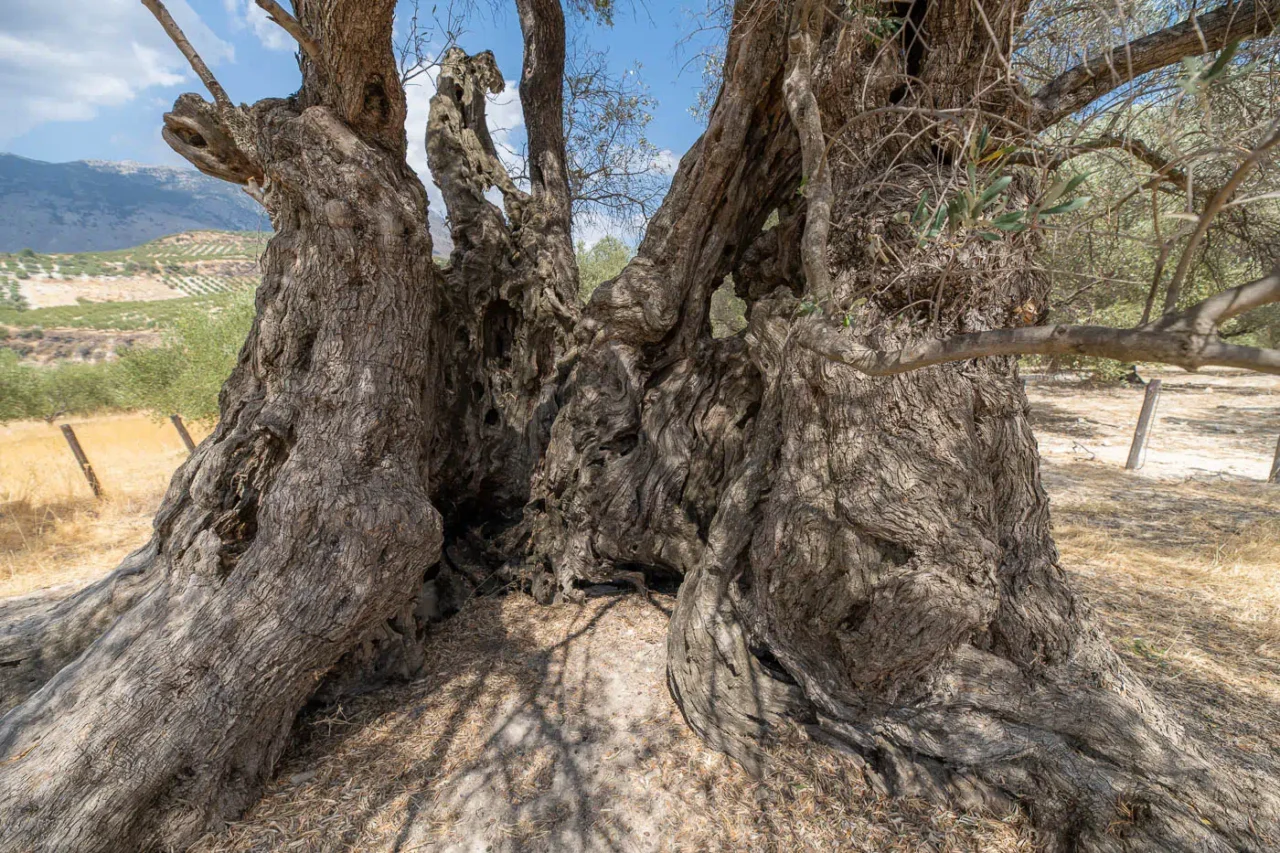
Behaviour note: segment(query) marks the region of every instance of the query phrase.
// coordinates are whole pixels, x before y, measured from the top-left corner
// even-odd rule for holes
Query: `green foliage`
[[[1183,58],[1182,64],[1188,75],[1178,83],[1183,91],[1190,95],[1198,95],[1215,82],[1225,79],[1231,69],[1231,64],[1240,46],[1239,39],[1225,46],[1214,62],[1206,68],[1202,59],[1195,56]],[[1256,63],[1248,63],[1237,71],[1234,76],[1248,75]]]
[[[923,193],[910,217],[906,219],[916,231],[918,243],[922,245],[942,234],[944,227],[952,236],[968,229],[976,229],[982,239],[993,241],[1004,239],[1006,235],[1021,232],[1035,227],[1040,219],[1078,211],[1087,205],[1091,197],[1082,196],[1059,201],[1081,186],[1090,174],[1086,172],[1056,182],[1038,199],[1024,210],[1008,209],[1008,201],[1002,198],[1013,182],[1012,175],[998,175],[984,185],[985,177],[980,175],[972,160],[967,167],[967,185],[940,200],[936,208],[930,207],[930,196],[927,190]],[[978,148],[974,153],[975,160],[990,160],[980,156],[982,149]],[[900,222],[906,214],[898,214]]]
[[[580,279],[579,298],[585,303],[597,287],[604,282],[615,277],[622,271],[633,255],[631,248],[615,237],[610,235],[602,238],[588,249],[581,240],[576,247],[576,254]]]
[[[121,386],[116,375],[119,371],[118,363],[96,365],[67,363],[52,368],[19,364],[18,355],[7,349],[0,349],[0,422],[11,419],[91,414],[99,411],[122,407]]]
[[[162,304],[183,303],[181,310],[167,316],[161,347],[127,351],[117,361],[93,364],[65,363],[54,366],[21,365],[15,352],[0,348],[0,420],[89,414],[110,409],[147,410],[161,416],[177,413],[191,420],[216,418],[218,391],[230,373],[253,319],[253,292],[246,291],[218,299],[172,300]],[[38,327],[21,330],[16,337],[32,339],[40,336]]]
[[[218,393],[235,364],[254,317],[253,293],[243,291],[216,310],[192,310],[177,316],[165,335],[164,343],[158,348],[133,350],[124,355],[118,363],[118,378],[122,397],[129,408],[148,410],[162,416],[176,413],[193,420],[216,418]]]

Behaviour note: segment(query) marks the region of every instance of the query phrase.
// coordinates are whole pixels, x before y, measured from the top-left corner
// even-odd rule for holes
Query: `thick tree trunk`
[[[755,767],[759,742],[786,717],[853,756],[882,789],[970,805],[1027,806],[1051,849],[1262,850],[1274,845],[1280,810],[1276,797],[1255,780],[1235,775],[1185,733],[1111,651],[1058,565],[1024,398],[1012,359],[985,359],[880,379],[832,362],[802,346],[812,329],[833,327],[878,350],[943,335],[1025,324],[1043,314],[1047,293],[1033,263],[1034,235],[989,242],[971,228],[923,242],[902,220],[928,188],[940,202],[966,184],[966,140],[932,117],[934,108],[1016,109],[982,16],[1008,35],[1022,9],[920,4],[904,29],[904,53],[865,49],[846,13],[832,13],[819,39],[811,15],[754,5],[737,10],[722,91],[705,136],[686,158],[635,262],[588,306],[584,349],[570,379],[540,481],[541,546],[562,597],[625,571],[684,575],[669,642],[669,683],[690,725],[711,743]],[[748,304],[749,328],[740,338],[712,342],[705,318],[711,290],[727,272]],[[715,219],[714,263],[695,265],[707,233],[682,217],[691,198],[703,223]],[[752,134],[734,131],[748,114],[753,127],[772,127],[771,148],[745,155]],[[1009,194],[1024,207],[1033,188],[1017,183]],[[929,108],[903,118],[896,112],[924,99]],[[762,234],[761,222],[776,207],[779,224]]]
[[[390,52],[391,5],[335,3],[299,5],[303,22],[323,35],[325,69],[292,101],[264,101],[249,110],[218,109],[186,96],[168,122],[179,147],[209,154],[220,138],[207,128],[215,121],[259,178],[276,232],[267,248],[254,326],[221,399],[219,426],[175,477],[157,516],[146,592],[87,649],[0,721],[0,849],[18,851],[177,849],[250,804],[283,748],[296,713],[334,663],[398,610],[410,607],[424,573],[438,558],[442,524],[429,499],[427,446],[437,374],[429,357],[440,286],[426,226],[426,193],[404,161],[403,109]]]
[[[491,55],[448,54],[432,109],[428,153],[452,217],[457,250],[443,274],[432,265],[424,192],[404,163],[404,102],[390,52],[391,1],[298,0],[304,86],[296,97],[236,109],[214,85],[215,105],[185,95],[166,119],[166,140],[204,171],[262,192],[275,222],[254,329],[222,397],[220,427],[176,475],[149,544],[111,578],[53,610],[26,608],[0,635],[0,686],[13,709],[0,720],[0,850],[171,849],[244,808],[273,766],[299,707],[336,667],[331,687],[409,673],[445,588],[472,590],[503,563],[543,601],[578,597],[584,585],[642,574],[683,579],[669,639],[669,684],[690,725],[713,745],[756,767],[759,742],[788,717],[852,757],[883,789],[971,805],[1025,805],[1053,849],[1264,850],[1280,815],[1275,795],[1225,768],[1189,738],[1114,655],[1058,566],[1024,398],[1012,359],[984,359],[878,379],[826,359],[806,344],[821,332],[877,348],[1031,322],[1045,310],[1044,280],[1033,269],[1034,235],[991,241],[963,227],[932,241],[901,221],[928,188],[939,201],[981,172],[955,116],[970,111],[1015,125],[1029,101],[1008,76],[1002,52],[1026,7],[1022,1],[908,3],[899,35],[885,42],[866,9],[811,2],[738,4],[718,103],[630,266],[578,315],[561,119],[565,20],[556,2],[519,0],[527,51],[521,91],[530,137],[530,186],[517,188],[499,163],[484,120],[484,94],[502,85]],[[711,295],[729,275],[750,314],[746,333],[715,341],[708,322]],[[1020,182],[1010,192],[1024,205],[1035,189]],[[497,186],[504,211],[484,198]]]

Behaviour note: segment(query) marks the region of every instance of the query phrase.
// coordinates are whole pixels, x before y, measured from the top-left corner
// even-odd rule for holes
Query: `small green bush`
[[[13,419],[44,417],[49,418],[62,415],[85,415],[121,407],[120,382],[110,374],[118,370],[118,364],[91,365],[68,363],[52,367],[22,365],[16,353],[0,348],[0,422]]]
[[[130,350],[118,362],[123,397],[129,408],[148,410],[162,416],[176,413],[192,420],[216,418],[219,391],[233,368],[253,320],[254,308],[252,291],[241,291],[219,311],[191,311],[176,318],[162,345],[158,348]]]

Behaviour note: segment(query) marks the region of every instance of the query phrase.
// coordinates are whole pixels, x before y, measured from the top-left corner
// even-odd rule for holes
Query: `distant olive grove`
[[[0,347],[0,420],[84,415],[107,410],[148,410],[160,415],[178,413],[191,420],[210,419],[216,416],[218,391],[232,368],[253,317],[253,293],[246,290],[227,301],[214,313],[194,307],[173,317],[164,329],[160,347],[128,350],[116,361],[95,363],[63,362],[53,366],[23,365],[12,348]]]
[[[112,410],[143,410],[162,416],[176,413],[191,421],[216,418],[218,391],[233,367],[253,318],[253,291],[246,291],[219,303],[215,311],[200,302],[184,303],[176,312],[163,318],[161,346],[128,350],[116,361],[95,363],[63,362],[53,366],[22,364],[17,354],[0,340],[0,421],[85,415]],[[630,259],[634,251],[619,239],[608,234],[589,247],[581,241],[576,248],[583,301],[602,283],[616,276]],[[14,339],[39,333],[37,329],[15,329],[9,333]]]

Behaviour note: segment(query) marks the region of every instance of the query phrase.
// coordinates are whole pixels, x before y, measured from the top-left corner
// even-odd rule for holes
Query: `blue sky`
[[[161,115],[182,91],[204,92],[139,0],[0,0],[0,150],[54,162],[83,159],[133,160],[145,163],[184,165],[160,140]],[[653,144],[680,157],[702,129],[688,111],[701,85],[697,42],[679,46],[681,39],[698,26],[692,11],[699,0],[661,0],[618,10],[613,28],[576,21],[594,45],[608,50],[610,64],[620,71],[639,63],[641,77],[659,103],[647,135]],[[168,7],[234,100],[245,102],[292,93],[299,79],[291,45],[249,0],[168,0]],[[518,79],[521,59],[520,34],[512,1],[495,10],[481,1],[460,43],[470,52],[492,49],[508,82]],[[410,161],[423,172],[422,133],[431,84],[425,80],[411,92]],[[509,125],[513,142],[520,137],[518,105],[509,94],[492,108],[496,124]],[[406,20],[412,7],[402,2],[400,13]]]

